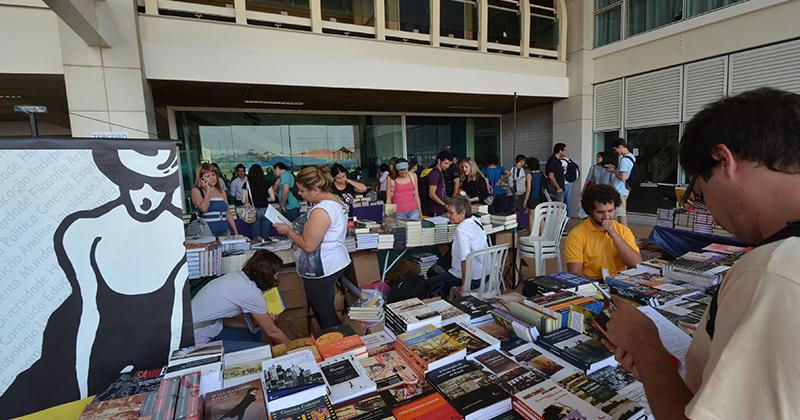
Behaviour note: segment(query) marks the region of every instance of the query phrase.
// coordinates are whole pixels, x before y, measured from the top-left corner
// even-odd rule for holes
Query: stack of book
[[[320,355],[324,359],[328,359],[332,357],[343,355],[351,355],[357,358],[367,358],[367,349],[361,337],[347,324],[343,324],[338,326],[326,329],[313,334],[314,342]]]
[[[449,220],[445,217],[437,216],[439,217],[432,217],[424,219],[426,224],[430,227],[434,227],[434,244],[441,244],[451,242],[448,240],[449,226]]]
[[[455,233],[458,225],[456,224],[449,224],[448,227],[448,242],[452,242],[454,238]]]
[[[348,232],[345,238],[344,244],[347,251],[349,253],[355,252],[357,247],[356,246],[356,238],[355,234]]]
[[[363,250],[374,249],[378,248],[379,234],[375,233],[356,233],[356,250]]]
[[[607,366],[616,366],[617,364],[613,354],[597,339],[580,333],[574,330],[567,328],[563,328],[558,330],[540,335],[536,342],[541,346],[580,370],[585,374],[589,374]]]
[[[528,302],[528,304],[521,302],[513,302],[508,305],[508,310],[514,317],[535,328],[539,334],[546,333],[560,329],[563,323],[561,313],[550,310],[540,305],[535,305]]]
[[[223,253],[222,261],[221,274],[225,274],[233,272],[241,271],[244,264],[253,254],[253,251],[230,250]]]
[[[694,293],[698,290],[692,283],[672,280],[668,278],[634,269],[624,271],[606,279],[606,283],[614,293],[618,295],[643,305],[657,307],[670,304],[679,301],[682,296]]]
[[[471,210],[472,214],[477,214],[479,213],[484,214],[488,214],[489,212],[489,206],[484,204],[472,204],[471,206]]]
[[[378,354],[394,350],[395,346],[395,338],[385,331],[381,331],[363,336],[362,335],[362,340],[365,344],[368,353],[368,357],[372,357]],[[363,364],[366,359],[361,359]]]
[[[675,229],[692,231],[692,217],[690,213],[685,211],[680,212],[676,212],[673,221],[673,226]]]
[[[421,252],[413,254],[411,260],[414,265],[415,270],[416,274],[427,278],[427,274],[431,267],[435,265],[438,260],[438,256],[428,252]]]
[[[303,405],[323,397],[327,400],[326,384],[321,370],[310,350],[302,350],[279,357],[267,360],[262,362],[263,380],[264,387],[263,392],[267,408],[274,418],[287,418],[278,416],[279,411]],[[220,413],[219,417],[212,418],[219,418],[226,413]],[[256,381],[247,384],[254,384]]]
[[[724,257],[714,253],[705,253],[689,252],[664,266],[663,271],[663,275],[672,279],[686,281],[699,288],[708,287],[720,283],[725,273],[730,267],[719,263]]]
[[[369,233],[373,229],[377,229],[383,227],[380,223],[367,219],[363,219],[356,222],[356,233]]]
[[[426,375],[427,379],[464,418],[466,420],[474,420],[491,418],[506,412],[512,408],[510,395],[497,384],[492,382],[486,373],[473,363],[466,360],[462,360],[432,371]]]
[[[186,254],[189,275],[189,279],[196,279],[209,276],[214,276],[222,274],[222,250],[213,243],[209,244],[186,244],[187,249]]]
[[[466,348],[466,358],[472,359],[482,354],[492,350],[498,350],[500,347],[500,341],[490,335],[466,322],[459,321],[442,326],[440,329],[459,343]]]
[[[293,244],[292,240],[288,238],[284,239],[272,237],[268,237],[262,243],[251,243],[251,249],[265,249],[274,252],[290,249]]]
[[[421,220],[415,219],[401,219],[397,221],[402,225],[405,226],[405,237],[406,247],[414,247],[421,246],[423,242],[422,229],[422,225]]]
[[[421,227],[421,235],[422,239],[421,244],[423,246],[431,246],[435,244],[435,227]]]
[[[492,222],[492,216],[488,212],[486,213],[481,213],[473,214],[473,218],[474,217],[479,220],[479,221],[484,227],[487,226],[491,226]]]
[[[447,301],[439,298],[427,300],[425,302],[426,308],[439,314],[442,320],[440,325],[442,326],[458,322],[462,322],[469,323],[470,321],[469,315],[464,312]]]
[[[659,275],[663,274],[663,268],[670,262],[663,259],[656,258],[651,260],[642,261],[641,263],[637,264],[636,269],[647,273]]]
[[[451,301],[452,304],[468,315],[469,319],[472,324],[476,324],[487,320],[492,319],[491,312],[494,308],[492,306],[472,295],[467,295]]]
[[[381,322],[384,318],[384,301],[383,297],[380,293],[374,292],[364,291],[360,297],[350,306],[348,315],[351,320],[363,321],[368,323]]]
[[[378,244],[377,249],[381,250],[388,249],[393,249],[395,245],[395,239],[393,233],[378,233]]]
[[[387,304],[385,310],[385,323],[386,331],[396,337],[401,334],[423,327],[427,325],[440,326],[442,321],[441,314],[429,308],[419,298],[413,298],[403,301]]]
[[[153,394],[150,403],[154,403],[154,397],[160,387],[165,371],[165,367],[149,370],[141,370],[124,373],[105,390],[97,394],[86,408],[80,418],[85,419],[91,419],[112,418],[111,415],[123,417],[129,414],[131,418],[137,418],[148,395]]]
[[[175,378],[179,378],[189,373],[200,372],[202,379],[201,381],[202,385],[200,390],[202,394],[223,388],[223,345],[221,340],[207,343],[185,348],[175,350],[170,356],[164,376],[164,379]]]
[[[500,213],[491,215],[491,220],[492,224],[497,225],[502,225],[504,230],[509,230],[517,227],[517,217],[516,213]]]
[[[359,397],[377,390],[376,383],[372,381],[363,366],[353,356],[348,354],[327,359],[320,364],[320,368],[323,374],[324,379],[328,389],[328,395],[332,404],[336,404]]]
[[[656,225],[662,227],[673,228],[674,224],[674,209],[659,208],[657,211],[657,221]]]
[[[423,327],[397,336],[396,351],[409,365],[419,377],[424,377],[426,373],[462,359],[466,358],[466,347],[438,328],[431,325],[427,325]]]
[[[689,211],[692,216],[692,231],[698,233],[709,234],[713,233],[714,224],[714,219],[710,212],[703,210],[693,209]]]
[[[250,244],[248,238],[242,235],[230,235],[228,236],[220,236],[218,239],[222,251],[227,251],[236,250],[245,251],[250,249]]]

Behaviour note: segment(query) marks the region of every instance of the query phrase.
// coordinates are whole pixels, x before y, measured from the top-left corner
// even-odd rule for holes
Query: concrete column
[[[478,16],[479,20],[478,29],[478,48],[480,52],[488,52],[488,0],[477,0],[478,6]]]
[[[440,44],[440,34],[441,32],[440,27],[441,23],[440,16],[440,0],[429,0],[430,18],[430,26],[431,46],[438,47]]]
[[[322,33],[322,25],[321,4],[321,0],[310,0],[309,4],[310,6],[311,28],[313,33]]]
[[[568,156],[580,165],[583,177],[592,165],[593,111],[593,88],[592,84],[594,69],[591,51],[593,43],[592,35],[593,21],[593,3],[580,0],[567,0],[566,5],[568,18],[571,22],[566,39],[567,63],[567,72],[569,80],[569,98],[553,102],[553,143],[566,143]],[[571,217],[577,217],[581,193],[582,179],[573,184],[570,200]],[[559,42],[565,42],[564,37]]]
[[[109,0],[96,3],[97,29],[110,47],[106,48],[90,47],[72,29],[73,21],[59,19],[59,32],[72,137],[88,137],[97,132],[126,132],[129,138],[156,138],[156,128],[152,93],[144,74],[138,32],[137,13],[134,2],[123,0]]]
[[[520,52],[523,57],[529,57],[530,52],[531,22],[531,13],[530,0],[521,0],[519,4],[521,16],[521,24],[522,26],[520,48]]]
[[[386,15],[385,0],[374,0],[375,27],[375,35],[376,39],[381,40],[385,40],[386,28]]]

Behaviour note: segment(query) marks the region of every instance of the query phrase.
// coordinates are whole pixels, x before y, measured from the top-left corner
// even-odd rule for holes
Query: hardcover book
[[[262,385],[260,380],[256,380],[209,393],[205,395],[204,418],[214,419],[233,418],[244,420],[267,420],[267,413],[265,407]]]
[[[334,405],[376,391],[376,383],[371,380],[363,366],[351,355],[345,355],[327,359],[319,365],[328,388],[330,400]]]

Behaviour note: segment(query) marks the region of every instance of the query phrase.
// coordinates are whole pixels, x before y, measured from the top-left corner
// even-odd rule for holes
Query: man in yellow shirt
[[[582,197],[581,204],[588,217],[582,222],[571,230],[566,240],[565,252],[568,272],[596,280],[603,280],[603,271],[607,269],[608,275],[614,275],[628,267],[635,267],[642,259],[632,231],[626,226],[615,220],[615,209],[622,202],[619,193],[612,187],[608,185],[596,185],[585,190]]]

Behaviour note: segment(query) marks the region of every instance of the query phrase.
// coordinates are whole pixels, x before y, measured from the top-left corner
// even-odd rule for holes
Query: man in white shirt
[[[236,205],[242,205],[243,203],[244,185],[247,181],[246,170],[243,164],[238,164],[235,168],[236,174],[236,178],[231,182],[230,187],[230,194],[234,199]]]
[[[469,284],[466,278],[466,258],[470,253],[489,247],[486,233],[479,221],[471,216],[471,204],[467,198],[459,196],[448,200],[446,204],[446,214],[450,222],[458,225],[454,237],[451,247],[451,268],[446,272],[427,279],[428,290],[433,294],[448,297],[451,289],[455,287],[454,294],[460,296],[463,289],[479,287],[483,268],[483,262],[481,258],[475,258],[472,263],[471,270],[471,280]]]
[[[743,242],[757,244],[755,248],[736,262],[729,271],[701,321],[686,357],[686,377],[681,379],[661,342],[656,328],[649,319],[630,305],[615,297],[616,308],[608,324],[608,336],[620,363],[642,381],[654,416],[659,419],[800,419],[800,363],[797,354],[800,343],[800,331],[795,322],[800,294],[800,145],[800,95],[769,89],[759,89],[723,99],[706,107],[687,124],[680,145],[680,160],[690,182],[687,194],[689,203],[697,207],[707,207],[717,222]]]

